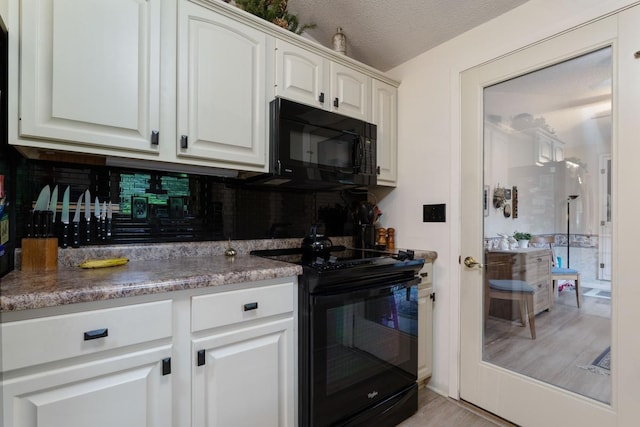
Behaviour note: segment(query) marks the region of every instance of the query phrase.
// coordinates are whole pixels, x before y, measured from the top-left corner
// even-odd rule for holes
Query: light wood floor
[[[399,424],[398,427],[493,427],[498,426],[509,427],[514,425],[463,402],[440,395],[426,388],[422,388],[419,392],[419,409],[413,416]]]
[[[611,390],[610,376],[595,373],[583,368],[589,365],[610,343],[611,322],[611,308],[609,300],[584,296],[582,307],[577,309],[574,291],[563,291],[558,297],[551,312],[543,312],[536,316],[537,340],[531,340],[528,326],[524,328],[517,323],[490,318],[486,332],[485,358],[504,367],[604,402],[610,402]],[[413,416],[397,425],[401,427],[469,427],[514,426],[512,424],[465,402],[442,396],[424,387],[419,393],[419,409]]]
[[[609,404],[611,397],[611,376],[586,369],[611,342],[611,309],[610,300],[583,296],[582,308],[576,308],[575,291],[562,291],[557,299],[551,311],[538,314],[535,320],[537,340],[531,340],[528,326],[524,328],[518,323],[490,317],[485,333],[484,359],[489,362],[600,401]]]

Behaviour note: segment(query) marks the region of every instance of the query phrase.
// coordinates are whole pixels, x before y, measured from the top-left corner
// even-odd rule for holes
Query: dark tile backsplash
[[[11,196],[16,214],[15,235],[16,247],[24,235],[33,202],[44,185],[58,186],[60,205],[64,190],[69,184],[72,208],[82,192],[88,189],[91,193],[92,210],[95,195],[102,202],[112,202],[114,208],[112,238],[107,241],[96,235],[91,244],[223,240],[230,239],[301,238],[309,231],[311,224],[320,224],[319,229],[329,236],[353,235],[353,221],[350,208],[356,201],[366,199],[364,192],[339,191],[335,192],[301,192],[229,185],[221,178],[206,176],[104,167],[95,167],[21,159],[15,170],[15,196]],[[132,202],[133,198],[147,208],[133,215]],[[73,219],[74,209],[69,215]]]

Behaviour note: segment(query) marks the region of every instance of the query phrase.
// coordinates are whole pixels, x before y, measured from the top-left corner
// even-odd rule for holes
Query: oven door
[[[311,296],[311,315],[312,371],[310,380],[312,405],[312,424],[325,426],[352,416],[365,409],[389,398],[415,384],[417,376],[417,290],[418,278],[398,282],[390,282],[344,293]]]

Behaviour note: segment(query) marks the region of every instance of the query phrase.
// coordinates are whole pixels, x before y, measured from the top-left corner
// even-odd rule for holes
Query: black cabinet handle
[[[197,366],[201,366],[205,364],[205,350],[199,350],[197,353]]]
[[[320,103],[324,103],[325,97],[324,93],[322,91],[319,96],[319,101]]]
[[[258,307],[258,302],[252,302],[254,303],[250,303],[244,304],[244,311],[248,311],[257,309]]]
[[[159,143],[159,131],[155,130],[153,130],[151,134],[151,144],[154,145],[158,145]]]
[[[333,103],[334,107],[338,108],[339,106],[339,100],[336,96],[336,98],[334,98],[334,102]]]
[[[85,341],[97,339],[105,337],[109,336],[108,335],[108,331],[107,327],[102,329],[98,329],[84,332],[84,339]]]
[[[171,374],[171,359],[170,357],[168,358],[164,358],[162,361],[162,375],[164,376],[170,374]]]
[[[182,135],[180,139],[180,142],[181,148],[186,149],[188,148],[188,136],[186,135]]]

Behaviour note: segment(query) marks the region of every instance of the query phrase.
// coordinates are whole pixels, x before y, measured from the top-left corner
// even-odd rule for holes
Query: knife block
[[[43,271],[56,270],[58,262],[58,238],[22,238],[21,263],[21,270],[26,271]]]

